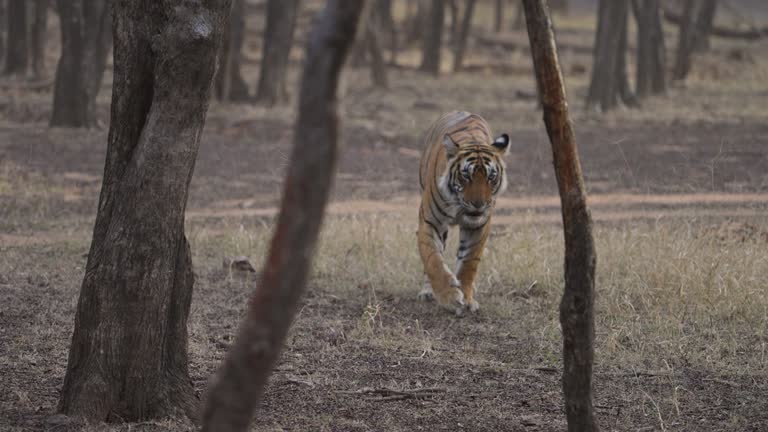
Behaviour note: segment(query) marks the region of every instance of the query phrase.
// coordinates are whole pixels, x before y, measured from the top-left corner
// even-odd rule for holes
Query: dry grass
[[[597,289],[597,369],[661,370],[684,366],[735,374],[765,373],[766,321],[768,314],[768,277],[764,238],[724,240],[705,224],[684,222],[625,224],[597,228],[595,232],[598,252]],[[414,344],[409,334],[397,334],[402,329],[391,329],[379,306],[382,298],[395,296],[405,302],[412,301],[422,282],[421,266],[414,243],[415,224],[409,220],[385,216],[350,216],[328,220],[314,266],[313,287],[340,298],[353,298],[366,304],[360,315],[360,331],[355,333],[358,337],[376,337],[384,345]],[[559,359],[560,337],[557,308],[562,287],[562,236],[558,227],[530,222],[513,230],[496,231],[490,243],[480,272],[478,288],[483,315],[494,321],[520,320],[522,329],[510,327],[509,331],[527,329],[535,333],[543,355],[555,365]],[[192,226],[192,246],[198,255],[247,254],[257,262],[262,262],[269,233],[266,226],[243,227],[225,236],[210,235]],[[429,341],[420,341],[418,351],[429,345]],[[454,235],[448,250],[456,248]]]

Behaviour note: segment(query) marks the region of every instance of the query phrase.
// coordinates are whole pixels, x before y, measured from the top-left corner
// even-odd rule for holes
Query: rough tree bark
[[[563,388],[569,431],[578,432],[598,431],[598,426],[593,412],[592,391],[592,372],[594,353],[594,318],[593,313],[596,255],[592,229],[591,215],[587,207],[586,193],[573,131],[569,117],[565,90],[550,19],[546,12],[545,0],[523,0],[531,49],[543,110],[544,121],[552,147],[555,170],[561,202],[565,243],[565,286],[560,308],[560,319],[563,336]]]
[[[627,40],[627,25],[629,6],[629,0],[600,0],[598,11],[598,27],[595,39],[591,80],[586,103],[587,108],[594,108],[598,106],[604,111],[615,108],[621,99],[628,107],[638,105],[630,89],[628,78],[626,62]]]
[[[31,29],[32,61],[32,72],[35,79],[43,78],[46,74],[45,59],[45,51],[47,36],[47,23],[49,0],[35,0],[33,4],[34,14],[34,18]]]
[[[188,372],[187,322],[192,294],[193,278],[189,245],[184,234],[184,215],[188,190],[206,114],[218,49],[229,12],[229,0],[133,0],[115,2],[115,36],[113,101],[105,169],[94,232],[76,314],[68,365],[59,403],[60,412],[94,421],[135,421],[185,414],[193,418],[199,410]]]
[[[9,75],[15,74],[22,75],[26,74],[28,66],[28,43],[27,20],[27,12],[28,0],[8,0],[7,7],[7,41],[6,60],[4,72]]]
[[[288,96],[285,80],[290,52],[293,43],[293,39],[299,6],[299,0],[268,0],[267,7],[267,19],[263,44],[261,69],[256,94],[256,101],[269,106],[287,102]]]
[[[633,0],[632,4],[638,28],[637,35],[637,63],[636,94],[639,99],[652,94],[662,94],[666,92],[666,53],[660,15],[660,0]]]
[[[217,98],[223,101],[232,101],[241,102],[249,100],[248,88],[242,75],[242,50],[245,33],[245,0],[231,0],[232,4],[229,27],[225,31],[219,62],[220,66],[217,73],[215,88]]]
[[[476,0],[466,0],[466,3],[461,23],[460,31],[455,46],[453,66],[453,71],[456,72],[460,71],[462,67],[468,40]]]
[[[675,66],[673,72],[673,80],[684,80],[690,71],[691,65],[691,58],[693,51],[693,44],[695,28],[694,15],[696,4],[696,0],[684,0],[683,9],[678,35],[678,41]]]
[[[111,0],[57,0],[62,36],[62,49],[55,77],[51,126],[82,127],[90,127],[96,125],[96,98],[100,89],[109,51],[112,45],[111,10]]]
[[[445,15],[445,0],[431,0],[430,23],[423,38],[422,53],[422,60],[420,70],[438,76],[440,72],[442,39]]]
[[[364,1],[329,0],[323,13],[309,37],[301,87],[298,118],[294,131],[294,148],[286,179],[282,207],[260,282],[249,303],[247,313],[226,359],[209,388],[204,415],[203,431],[229,432],[246,430],[260,398],[269,375],[278,357],[305,286],[311,258],[315,247],[334,172],[337,149],[338,123],[336,92],[340,73],[347,53],[354,40],[357,23]]]

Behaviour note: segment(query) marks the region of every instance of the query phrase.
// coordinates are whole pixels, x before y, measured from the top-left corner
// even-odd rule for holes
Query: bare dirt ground
[[[477,47],[468,61],[473,71],[431,79],[411,70],[416,54],[405,51],[386,91],[370,88],[366,70],[349,69],[345,80],[343,148],[331,207],[311,286],[257,417],[253,430],[385,430],[552,431],[565,429],[561,394],[557,303],[562,287],[562,240],[550,149],[535,103],[527,95],[534,89],[525,51]],[[641,110],[623,110],[603,115],[581,110],[591,60],[577,51],[561,51],[581,157],[596,224],[599,259],[596,388],[598,418],[604,430],[768,430],[766,349],[768,220],[768,122],[768,42],[716,42],[713,51],[696,59],[692,79],[671,88],[669,96],[648,100]],[[85,130],[48,129],[50,88],[31,89],[8,78],[0,84],[0,314],[0,430],[191,430],[189,422],[170,420],[139,424],[61,425],[53,417],[65,368],[72,321],[96,209],[108,129]],[[189,197],[187,230],[193,249],[197,280],[190,327],[191,374],[200,395],[225,354],[256,278],[228,274],[220,268],[223,256],[249,255],[258,268],[267,242],[293,140],[293,106],[269,110],[253,106],[227,106],[212,103]],[[418,202],[417,170],[421,133],[442,111],[467,109],[485,116],[495,130],[512,135],[508,192],[499,201],[493,239],[482,271],[480,314],[459,319],[414,299],[422,277],[412,238]],[[562,43],[590,45],[593,22],[578,14],[561,21]],[[245,75],[255,85],[259,42],[250,40]],[[101,117],[108,124],[109,82],[101,95]]]

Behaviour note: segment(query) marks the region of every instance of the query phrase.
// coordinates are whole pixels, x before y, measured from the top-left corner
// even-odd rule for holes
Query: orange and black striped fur
[[[496,196],[507,187],[504,158],[509,148],[509,138],[506,134],[494,139],[486,121],[479,116],[466,112],[449,112],[431,126],[426,135],[425,149],[420,162],[420,180],[422,199],[419,215],[418,245],[427,280],[424,288],[419,294],[419,299],[426,300],[434,297],[439,304],[459,314],[468,309],[474,312],[480,308],[474,297],[476,273],[490,229],[490,219]],[[457,266],[454,274],[444,262],[444,253],[448,230],[453,224],[460,227],[460,242],[457,255]]]

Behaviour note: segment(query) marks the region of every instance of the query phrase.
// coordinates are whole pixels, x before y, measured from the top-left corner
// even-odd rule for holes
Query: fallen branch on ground
[[[376,388],[365,387],[354,391],[336,391],[340,394],[357,395],[368,396],[370,400],[379,401],[390,401],[410,399],[430,399],[438,394],[446,392],[448,390],[441,388],[424,388],[408,390],[396,390],[385,388]]]

